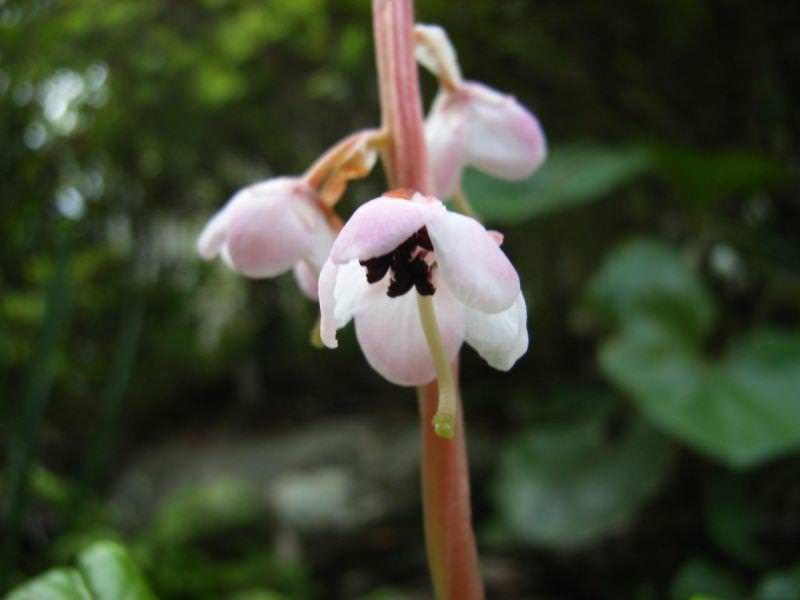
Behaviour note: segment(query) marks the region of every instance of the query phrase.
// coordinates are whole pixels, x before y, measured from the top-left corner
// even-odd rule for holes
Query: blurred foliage
[[[166,444],[266,436],[335,416],[415,423],[413,395],[384,383],[366,366],[349,331],[337,352],[318,353],[306,343],[317,314],[288,279],[246,282],[216,264],[203,264],[194,256],[194,238],[205,219],[239,187],[274,174],[300,172],[336,138],[379,120],[368,2],[304,0],[80,0],[0,0],[0,426],[5,470],[0,486],[0,592],[20,584],[38,599],[47,585],[95,598],[117,585],[147,586],[161,598],[418,598],[428,594],[419,516],[402,508],[376,527],[310,536],[274,519],[262,492],[224,472],[159,499],[150,517],[131,525],[119,516],[118,481],[137,458]],[[418,0],[419,19],[443,24],[451,33],[467,76],[512,93],[536,111],[550,140],[550,160],[531,180],[507,184],[468,171],[464,189],[487,224],[504,227],[504,247],[521,272],[530,311],[531,349],[510,374],[495,373],[467,350],[461,373],[476,463],[475,510],[491,597],[800,599],[800,455],[800,246],[798,73],[800,5],[790,2],[623,0],[612,7],[589,0],[524,2]],[[347,208],[382,191],[378,174],[351,187]],[[423,76],[427,103],[435,83]]]
[[[616,318],[622,333],[600,349],[600,364],[610,379],[628,391],[647,416],[677,437],[736,466],[751,466],[797,447],[800,443],[800,332],[754,331],[745,340],[737,340],[722,359],[704,360],[696,350],[713,323],[713,306],[700,281],[682,265],[680,258],[667,247],[654,242],[638,241],[621,246],[600,270],[590,287],[590,300]]]
[[[63,568],[53,569],[12,591],[7,597],[11,600],[153,600],[155,597],[126,549],[114,542],[98,542],[88,548],[79,555],[77,568]]]
[[[704,598],[715,598],[735,600],[745,596],[744,586],[734,576],[715,565],[699,559],[692,559],[680,569],[672,585],[669,597],[673,600],[692,600],[700,596]]]
[[[560,429],[553,428],[534,430],[504,448],[494,491],[499,512],[503,520],[499,535],[555,548],[567,549],[591,542],[628,524],[635,515],[641,504],[655,494],[667,475],[669,448],[665,440],[641,423],[633,423],[615,436],[609,436],[602,418]]]
[[[499,181],[476,171],[468,171],[463,182],[464,190],[479,215],[492,223],[511,225],[522,222],[530,218],[576,206],[602,198],[647,170],[651,163],[648,151],[639,148],[620,149],[582,145],[553,148],[542,167],[534,177],[522,182],[507,182]]]

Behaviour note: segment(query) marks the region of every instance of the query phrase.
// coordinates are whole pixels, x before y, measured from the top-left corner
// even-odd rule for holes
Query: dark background
[[[95,539],[124,542],[159,598],[361,598],[373,600],[429,597],[417,483],[417,420],[414,391],[391,386],[369,369],[348,329],[338,351],[316,351],[308,342],[317,309],[299,295],[290,277],[252,282],[195,256],[194,241],[205,220],[240,187],[275,174],[299,173],[336,139],[379,120],[368,1],[84,0],[76,2],[0,0],[0,422],[5,470],[0,489],[3,590],[52,567],[68,565]],[[551,144],[550,160],[530,181],[511,185],[468,173],[465,189],[488,224],[506,233],[505,249],[520,270],[530,311],[531,349],[508,375],[490,370],[469,348],[464,351],[462,380],[471,445],[475,518],[490,598],[800,598],[800,212],[798,171],[800,3],[674,0],[448,2],[418,1],[418,20],[444,25],[458,48],[465,76],[513,94],[539,116]],[[351,187],[342,214],[383,191],[380,171]],[[436,82],[422,74],[427,107]]]

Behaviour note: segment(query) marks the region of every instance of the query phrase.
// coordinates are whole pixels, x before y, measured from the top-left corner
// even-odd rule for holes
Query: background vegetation
[[[0,490],[1,592],[28,581],[15,598],[137,597],[188,598],[428,598],[417,487],[417,428],[414,392],[389,386],[367,367],[349,331],[337,353],[316,351],[307,344],[316,309],[300,297],[291,280],[250,282],[196,258],[192,244],[205,219],[242,185],[280,173],[297,173],[341,135],[379,120],[368,4],[365,0],[80,0],[0,0],[0,423],[5,469]],[[451,32],[467,76],[513,93],[538,114],[551,140],[551,160],[531,181],[507,185],[470,172],[465,188],[488,223],[506,232],[506,247],[521,273],[530,308],[532,348],[509,375],[493,372],[468,349],[463,354],[463,381],[474,470],[475,516],[491,598],[800,598],[800,244],[798,80],[800,5],[789,1],[754,3],[741,0],[482,1],[419,0],[419,20],[440,23]],[[380,174],[350,189],[351,199],[365,200],[382,191]],[[435,82],[424,79],[428,102]]]

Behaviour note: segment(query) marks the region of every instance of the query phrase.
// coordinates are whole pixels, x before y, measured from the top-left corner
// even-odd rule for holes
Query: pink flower
[[[426,119],[425,131],[429,162],[435,194],[442,198],[452,197],[459,189],[463,169],[469,165],[501,179],[515,180],[527,178],[542,164],[546,155],[546,141],[538,120],[512,96],[501,93],[483,84],[463,80],[454,51],[446,34],[440,27],[419,24],[416,28],[418,60],[440,78],[441,88]]]
[[[401,385],[423,385],[436,378],[436,370],[418,309],[418,297],[431,297],[442,345],[449,361],[453,360],[465,339],[493,367],[507,371],[528,348],[527,313],[517,273],[499,246],[501,236],[487,230],[474,219],[447,210],[438,199],[404,192],[390,192],[359,207],[338,235],[320,275],[319,288],[322,339],[325,346],[337,347],[336,332],[353,318],[359,343],[370,365],[389,381]]]
[[[234,270],[248,277],[257,278],[275,277],[293,268],[300,289],[312,299],[317,300],[317,277],[335,237],[335,231],[331,226],[314,189],[303,179],[291,177],[280,177],[251,185],[237,192],[222,209],[215,214],[202,231],[197,243],[198,252],[205,259],[212,259],[218,255]]]
[[[496,177],[509,180],[523,179],[531,175],[542,163],[546,155],[546,141],[537,119],[511,96],[502,94],[480,83],[464,82],[455,89],[440,91],[424,123],[429,163],[435,192],[444,199],[453,196],[460,185],[463,169],[469,165]]]

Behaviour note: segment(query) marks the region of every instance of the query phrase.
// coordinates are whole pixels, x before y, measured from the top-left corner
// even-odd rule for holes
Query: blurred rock
[[[252,512],[252,497],[258,498],[265,513],[282,525],[291,527],[301,532],[350,531],[414,509],[419,501],[418,472],[419,449],[418,428],[415,423],[393,426],[349,418],[345,421],[330,421],[289,433],[249,439],[218,439],[210,442],[180,441],[149,449],[122,474],[114,487],[113,500],[121,527],[138,530],[153,523],[168,506],[170,513],[191,513],[195,522],[208,518],[219,519],[230,525],[236,515],[224,515],[226,509],[243,518]],[[181,503],[181,511],[173,506]]]

